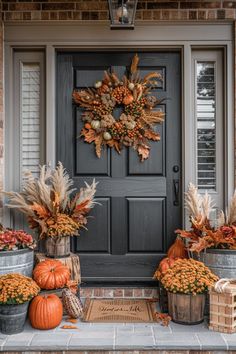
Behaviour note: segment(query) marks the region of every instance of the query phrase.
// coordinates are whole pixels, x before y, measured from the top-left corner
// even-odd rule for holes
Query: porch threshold
[[[22,333],[11,336],[0,334],[0,352],[35,352],[52,351],[57,354],[67,351],[114,351],[118,352],[133,351],[169,351],[167,352],[176,351],[186,353],[197,351],[231,351],[236,350],[236,334],[224,334],[208,330],[206,322],[198,325],[190,326],[179,325],[171,322],[169,327],[164,327],[157,323],[132,324],[124,323],[90,323],[78,322],[76,325],[79,329],[62,329],[61,327],[68,324],[64,319],[60,326],[55,329],[47,331],[36,330],[27,322]]]

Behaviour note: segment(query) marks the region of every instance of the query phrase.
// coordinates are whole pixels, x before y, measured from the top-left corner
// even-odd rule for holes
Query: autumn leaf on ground
[[[171,321],[171,317],[168,314],[156,312],[155,315],[156,321],[159,323],[161,323],[161,325],[166,326],[168,326],[170,321]]]
[[[70,325],[63,325],[63,326],[59,328],[63,329],[80,329],[76,326]]]
[[[149,157],[150,149],[151,148],[147,145],[139,145],[137,148],[138,153],[140,156],[142,162]]]
[[[159,141],[160,139],[160,134],[155,132],[151,130],[145,130],[144,135],[145,137],[151,140],[155,141]]]
[[[81,136],[84,136],[84,141],[90,143],[94,141],[95,141],[96,137],[96,132],[92,129],[86,130],[88,129],[83,128],[81,131]]]
[[[79,320],[72,318],[68,318],[64,321],[69,322],[74,324],[79,322],[77,321]]]

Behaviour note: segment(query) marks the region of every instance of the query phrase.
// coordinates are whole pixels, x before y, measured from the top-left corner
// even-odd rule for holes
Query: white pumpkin
[[[100,121],[98,120],[92,120],[91,123],[91,127],[96,130],[97,129],[99,129],[101,125]]]
[[[102,86],[102,82],[101,81],[97,81],[98,82],[95,82],[94,86],[96,87],[94,88],[98,88],[97,89],[101,87]]]
[[[112,138],[111,134],[108,132],[104,132],[103,136],[104,140],[108,141],[109,140],[113,139]]]
[[[132,130],[135,128],[136,124],[136,122],[134,121],[130,121],[132,122],[128,122],[124,125],[126,125],[127,129]]]
[[[135,84],[131,82],[130,82],[128,86],[128,87],[132,92],[135,86]]]

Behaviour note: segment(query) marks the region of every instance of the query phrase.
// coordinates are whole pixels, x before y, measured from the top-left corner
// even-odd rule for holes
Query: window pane
[[[199,189],[216,190],[216,112],[215,73],[215,62],[201,62],[196,62],[196,108],[197,130],[197,180]]]
[[[40,64],[30,63],[22,63],[21,81],[22,85],[21,102],[21,115],[22,119],[21,124],[21,137],[22,135],[21,144],[21,175],[23,179],[24,171],[31,170],[36,176],[39,170],[40,158]]]

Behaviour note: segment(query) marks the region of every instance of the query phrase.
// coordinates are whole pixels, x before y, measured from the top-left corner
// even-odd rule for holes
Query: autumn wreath
[[[162,102],[150,94],[150,92],[162,78],[160,74],[156,72],[152,72],[141,78],[138,69],[139,59],[137,53],[132,60],[129,75],[124,75],[121,81],[114,72],[109,73],[105,70],[103,80],[96,82],[93,88],[73,92],[73,97],[75,104],[85,109],[82,115],[82,119],[85,123],[80,135],[84,137],[84,141],[90,143],[94,142],[97,156],[100,157],[103,144],[112,147],[114,147],[119,154],[123,146],[133,147],[138,153],[142,162],[149,157],[150,147],[147,140],[160,141],[160,134],[154,131],[154,127],[157,123],[161,123],[164,118],[164,114],[158,110],[153,111],[153,108]],[[121,107],[122,113],[117,121],[113,114],[115,108]]]

